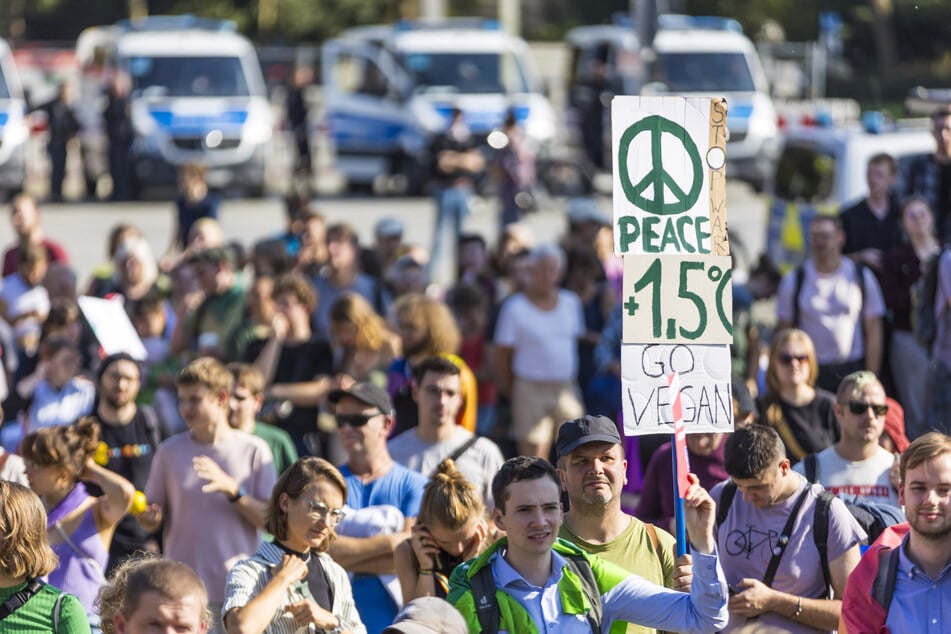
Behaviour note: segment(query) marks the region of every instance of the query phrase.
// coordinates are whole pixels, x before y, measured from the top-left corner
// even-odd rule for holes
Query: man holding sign
[[[686,521],[694,550],[693,577],[689,594],[666,589],[627,572],[594,555],[587,555],[575,545],[557,538],[562,523],[561,484],[555,468],[542,458],[521,456],[507,460],[493,480],[492,487],[496,505],[492,515],[498,528],[506,532],[506,537],[497,541],[478,557],[457,567],[452,575],[448,598],[466,618],[470,631],[506,631],[514,633],[551,632],[608,632],[615,621],[633,622],[657,629],[705,634],[722,629],[727,623],[727,588],[718,562],[713,531],[715,507],[708,493],[697,484],[695,475],[685,500]]]
[[[588,416],[566,422],[560,427],[556,446],[558,454],[558,470],[563,490],[568,493],[569,504],[559,536],[575,544],[587,553],[596,555],[648,581],[689,593],[692,577],[690,556],[685,554],[675,567],[674,539],[669,533],[623,512],[621,508],[621,490],[626,483],[627,463],[616,424],[605,416]],[[630,623],[625,631],[629,634],[654,632],[654,630]]]

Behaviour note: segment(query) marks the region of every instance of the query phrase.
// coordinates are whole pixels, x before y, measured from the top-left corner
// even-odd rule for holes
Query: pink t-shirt
[[[149,501],[159,504],[163,510],[164,553],[168,557],[189,564],[204,582],[211,603],[223,603],[227,573],[234,564],[249,557],[256,551],[262,534],[242,517],[234,504],[230,503],[225,492],[203,493],[201,489],[205,482],[196,475],[192,466],[193,458],[204,455],[209,457],[244,487],[247,494],[258,499],[269,499],[276,480],[271,451],[261,438],[238,431],[231,431],[216,445],[197,444],[188,432],[176,435],[161,444],[156,452],[144,493]]]

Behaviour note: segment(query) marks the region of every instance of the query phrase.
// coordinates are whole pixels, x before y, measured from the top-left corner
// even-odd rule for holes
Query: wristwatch
[[[237,493],[233,496],[229,496],[228,501],[232,503],[235,503],[245,496],[247,495],[246,488],[242,485],[243,486],[239,486]]]

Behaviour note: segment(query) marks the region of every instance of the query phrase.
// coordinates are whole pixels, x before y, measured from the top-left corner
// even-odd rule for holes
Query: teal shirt
[[[0,630],[5,634],[90,634],[90,628],[85,611],[80,601],[75,597],[45,583],[42,588],[23,605],[0,622]],[[2,603],[27,586],[25,582],[19,585],[0,589],[0,603]],[[59,611],[58,628],[54,629],[54,610],[57,599],[62,594],[64,595]]]

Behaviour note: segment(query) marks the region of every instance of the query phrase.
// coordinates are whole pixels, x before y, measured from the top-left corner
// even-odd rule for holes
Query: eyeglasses
[[[382,414],[379,412],[368,414],[357,413],[353,414],[337,414],[336,419],[339,426],[347,425],[353,427],[361,427],[367,425],[370,420]]]
[[[848,408],[851,413],[855,415],[862,415],[866,413],[869,408],[871,408],[873,413],[876,417],[885,416],[889,408],[889,404],[878,404],[866,403],[862,401],[850,401],[848,404]]]
[[[802,354],[797,355],[788,353],[780,353],[777,358],[779,362],[785,365],[791,365],[794,360],[799,362],[799,363],[803,364],[809,361],[808,355]]]
[[[322,502],[316,502],[305,499],[304,502],[308,505],[309,509],[308,514],[314,519],[326,519],[329,525],[335,525],[344,519],[346,513],[341,509],[330,509],[327,505]]]

